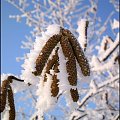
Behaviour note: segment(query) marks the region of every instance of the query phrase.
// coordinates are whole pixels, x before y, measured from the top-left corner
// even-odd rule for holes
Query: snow
[[[116,54],[113,54],[111,58],[105,63],[104,62],[100,62],[96,56],[93,56],[92,59],[91,63],[90,63],[93,67],[90,69],[95,72],[96,71],[102,72],[106,70],[112,70],[114,68],[114,64],[116,56],[117,56],[117,52]]]
[[[1,117],[2,120],[9,120],[9,111],[8,110],[4,110],[6,111],[2,112]]]
[[[111,54],[111,52],[119,43],[119,33],[118,33],[115,41],[110,48],[106,50],[106,52],[99,57],[100,59],[101,62],[110,52]]]
[[[91,80],[90,87],[92,89],[93,93],[96,93],[98,87],[97,86],[97,85],[94,80]]]
[[[41,79],[39,84],[38,87],[39,88],[36,94],[39,95],[36,106],[37,110],[38,108],[38,113],[41,115],[45,112],[49,110],[53,110],[51,109],[54,108],[56,101],[57,103],[57,98],[51,97],[51,91],[52,77],[50,74],[46,74],[47,78],[47,82],[44,82],[44,84],[42,79]]]
[[[59,34],[60,30],[60,26],[56,24],[52,24],[54,25],[49,25],[47,28],[46,34],[51,35],[49,36],[53,36],[55,34]]]
[[[59,81],[60,79],[59,85],[60,93],[64,92],[63,93],[62,95],[66,97],[65,98],[67,104],[66,104],[69,108],[71,110],[76,108],[77,107],[77,103],[73,102],[70,92],[71,87],[72,88],[75,89],[78,87],[76,86],[71,86],[69,83],[68,78],[68,74],[66,68],[66,64],[67,60],[66,60],[61,47],[60,47],[58,52],[59,60],[59,65],[60,63],[59,68],[60,72],[57,74]]]
[[[59,67],[58,67],[60,72],[58,73],[57,74],[59,81],[60,79],[59,86],[61,92],[69,90],[70,88],[68,80],[68,74],[66,68],[66,61],[61,47],[59,43],[58,46],[60,46],[59,49],[58,53],[59,59]]]
[[[7,77],[11,74],[4,74],[4,72],[1,76],[1,85],[3,81],[7,79]]]
[[[12,88],[13,92],[14,93],[15,93],[25,90],[27,86],[24,82],[20,82],[13,79],[13,82],[11,83],[10,84]],[[9,73],[10,74],[2,74],[1,77],[1,84],[2,86],[2,81],[6,80],[8,77],[9,76],[15,76],[16,78],[20,78],[19,77]]]
[[[33,75],[32,72],[35,71],[35,63],[36,59],[39,55],[40,52],[45,44],[49,38],[55,34],[58,34],[60,30],[59,25],[55,24],[51,25],[50,24],[45,32],[42,32],[42,36],[38,37],[36,37],[36,39],[34,43],[34,47],[31,51],[30,49],[30,53],[27,54],[27,58],[22,66],[23,70],[22,71],[21,79],[25,80],[25,83],[30,83],[34,85],[38,83],[39,79],[39,77]]]
[[[119,28],[119,21],[115,19],[114,19],[113,23],[111,25],[112,29],[116,29]]]
[[[79,34],[78,40],[82,48],[84,49],[86,44],[87,44],[87,37],[85,33],[86,33],[86,28],[87,20],[86,19],[82,19],[78,22],[78,26],[77,31]]]

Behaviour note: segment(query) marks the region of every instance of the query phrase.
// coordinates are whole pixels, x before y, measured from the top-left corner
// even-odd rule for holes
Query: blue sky
[[[25,23],[22,19],[22,21],[21,23],[17,23],[14,19],[10,19],[9,16],[10,15],[16,14],[20,14],[19,10],[18,10],[10,4],[4,0],[2,0],[2,5],[1,16],[2,18],[1,23],[2,21],[1,28],[1,38],[2,36],[1,45],[1,63],[2,61],[1,68],[2,66],[1,71],[3,73],[7,73],[20,74],[21,69],[21,65],[23,61],[19,62],[16,62],[16,57],[21,56],[26,52],[29,52],[20,48],[22,39],[23,40],[25,40],[25,35],[31,34],[30,33],[30,29]],[[109,4],[109,0],[100,0],[99,3],[98,14],[102,19],[103,23],[104,22],[109,14],[113,8],[113,5],[111,4]],[[109,31],[106,32],[109,34],[111,34],[111,32]],[[118,17],[116,14],[115,17]],[[84,2],[87,3],[87,1]]]
[[[2,62],[1,65],[2,69],[1,70],[2,73],[7,73],[20,74],[21,66],[22,62],[16,62],[16,57],[21,56],[23,56],[24,52],[26,52],[27,51],[20,48],[21,44],[21,41],[25,40],[25,35],[28,34],[29,34],[30,28],[26,26],[24,22],[19,23],[15,23],[17,22],[13,19],[11,19],[10,20],[9,15],[18,14],[19,14],[19,11],[17,10],[11,5],[4,0],[2,0],[2,6],[1,13],[2,11],[1,16],[2,18],[1,23],[2,21],[1,28],[1,59],[2,59],[1,62]]]

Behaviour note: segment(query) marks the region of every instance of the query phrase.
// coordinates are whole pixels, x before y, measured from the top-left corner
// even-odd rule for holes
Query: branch
[[[77,120],[79,120],[87,115],[88,114],[85,114],[81,116],[76,119]]]
[[[6,1],[11,4],[21,12],[30,20],[34,23],[34,24],[39,25],[39,22],[34,19],[32,18],[34,17],[29,16],[27,11],[26,13],[22,8],[21,8],[13,2],[9,0]],[[29,13],[30,13],[30,12],[29,11]],[[41,32],[41,29],[40,30]]]
[[[102,90],[102,88],[110,84],[111,84],[119,79],[119,75],[118,75],[114,77],[110,79],[109,79],[102,83],[96,86],[98,86],[98,87],[96,92],[95,93],[93,89],[90,89],[90,90],[82,100],[81,102],[78,102],[79,107],[82,107],[87,100],[95,95],[100,93]]]
[[[108,59],[108,58],[115,50],[117,48],[119,44],[119,39],[117,39],[110,48],[106,50],[106,51],[103,55],[102,57],[101,55],[100,61],[104,61]]]
[[[110,120],[119,120],[120,116],[118,112],[118,116],[117,114],[113,119]]]
[[[10,77],[9,75],[7,79],[10,80],[12,79],[20,82],[24,82],[24,80],[19,79],[14,76],[11,75]]]

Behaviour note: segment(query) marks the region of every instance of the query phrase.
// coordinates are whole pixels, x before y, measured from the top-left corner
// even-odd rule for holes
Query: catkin
[[[46,67],[46,72],[44,73],[51,74],[50,73],[50,69],[52,69],[52,67],[56,64],[54,63],[58,64],[56,63],[58,60],[58,53],[57,52],[59,48],[58,47],[55,51],[55,55],[52,56],[52,59],[49,59]],[[44,82],[48,81],[47,80],[47,78],[46,74],[45,74],[44,78]]]
[[[45,65],[45,64],[47,61],[52,51],[60,40],[60,35],[53,35],[46,43],[42,50],[41,51],[37,59],[36,60],[36,71],[32,73],[35,75],[40,75]]]
[[[9,81],[8,80],[4,80],[2,83],[1,91],[0,96],[0,112],[3,112],[5,108],[6,103],[7,91],[7,87],[9,83]]]
[[[69,41],[71,45],[75,56],[77,60],[82,72],[84,76],[90,76],[90,70],[88,62],[84,54],[82,49],[79,44],[77,40],[70,31],[65,29],[61,28],[63,30],[61,30],[63,35],[69,37]]]
[[[69,42],[68,37],[62,36],[60,42],[64,55],[67,61],[66,63],[66,67],[68,75],[68,80],[70,84],[70,85],[75,86],[77,85],[77,77],[76,62],[75,57],[71,46]]]
[[[56,97],[58,95],[59,91],[59,86],[58,85],[59,79],[57,79],[57,75],[55,73],[52,78],[53,82],[52,80],[51,89],[51,93],[52,95],[50,96]]]
[[[15,108],[14,101],[13,92],[11,86],[9,84],[8,97],[8,102],[10,107],[9,114],[9,120],[15,120]]]
[[[59,92],[59,88],[58,84],[59,80],[57,77],[57,73],[59,73],[59,67],[58,69],[59,63],[58,50],[56,53],[57,60],[53,67],[54,73],[53,77],[52,78],[53,82],[52,80],[51,88],[51,92],[53,97],[56,97],[57,96]]]
[[[79,96],[77,88],[75,90],[71,88],[70,90],[71,96],[74,102],[77,102],[79,98]]]

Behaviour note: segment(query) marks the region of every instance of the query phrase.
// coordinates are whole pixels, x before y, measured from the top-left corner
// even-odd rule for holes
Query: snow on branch
[[[77,31],[79,34],[78,40],[80,44],[84,51],[85,51],[85,50],[87,46],[87,30],[89,22],[87,20],[83,19],[82,19],[78,22],[78,26]]]
[[[103,55],[101,55],[99,59],[101,60],[99,61],[105,61],[114,51],[119,45],[120,41],[119,43],[119,34],[118,32],[115,42],[110,46],[111,47],[107,49]]]
[[[89,91],[84,98],[83,98],[81,102],[78,101],[79,108],[80,107],[82,107],[87,100],[97,94],[101,92],[103,87],[107,87],[106,86],[113,83],[119,79],[119,75],[116,76],[101,83],[97,85],[97,90],[91,89]],[[95,86],[95,88],[96,88],[96,87]]]

